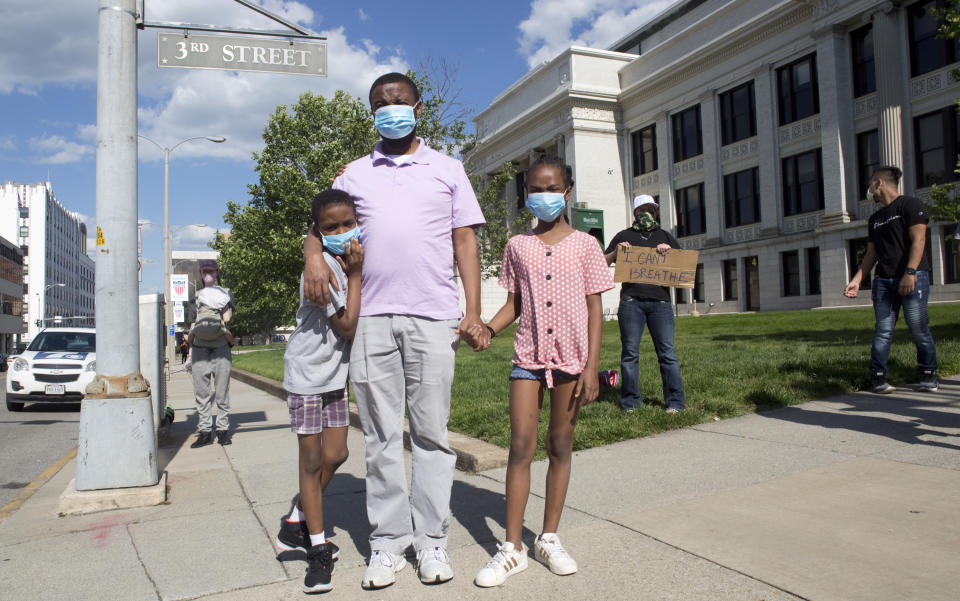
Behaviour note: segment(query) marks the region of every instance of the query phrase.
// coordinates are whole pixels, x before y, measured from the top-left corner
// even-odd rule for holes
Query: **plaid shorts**
[[[288,393],[287,399],[292,431],[298,434],[316,434],[327,428],[345,427],[349,425],[348,397],[346,388],[314,395],[303,395]]]

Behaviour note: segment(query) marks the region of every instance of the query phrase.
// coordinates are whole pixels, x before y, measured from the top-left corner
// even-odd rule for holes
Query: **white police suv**
[[[80,402],[84,395],[86,387],[96,376],[95,345],[96,341],[95,328],[48,328],[40,332],[20,355],[15,358],[7,373],[6,384],[6,408],[11,411],[21,411],[25,402]]]

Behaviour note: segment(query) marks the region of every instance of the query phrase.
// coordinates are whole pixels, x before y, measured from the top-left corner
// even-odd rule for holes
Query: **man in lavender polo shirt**
[[[406,563],[403,552],[412,544],[416,552],[419,576],[424,583],[442,583],[454,577],[446,549],[450,499],[456,456],[448,444],[447,428],[455,353],[462,331],[475,348],[488,345],[488,332],[480,319],[480,268],[474,228],[485,223],[473,190],[460,162],[427,147],[416,135],[415,125],[422,109],[416,84],[403,74],[393,73],[379,77],[370,89],[370,103],[381,138],[372,153],[349,164],[333,186],[355,196],[365,258],[362,278],[360,316],[353,344],[349,370],[366,443],[366,504],[372,531],[370,538],[371,556],[360,584],[367,589],[389,586]],[[305,291],[308,297],[323,303],[329,287],[328,268],[320,256],[321,241],[311,234],[306,241]],[[404,403],[408,408],[413,462],[412,491],[408,494],[403,455]],[[466,315],[459,310],[459,293],[452,266],[455,258],[466,298]]]

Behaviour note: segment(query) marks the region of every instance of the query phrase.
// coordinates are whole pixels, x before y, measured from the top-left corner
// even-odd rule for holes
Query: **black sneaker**
[[[197,438],[190,446],[192,448],[197,448],[209,445],[213,443],[213,437],[211,431],[199,431]]]
[[[871,391],[877,394],[889,394],[895,391],[897,389],[887,382],[886,374],[882,372],[879,372],[871,375]]]
[[[217,430],[217,442],[223,446],[232,444],[231,435],[229,430]]]
[[[939,388],[938,378],[936,372],[931,371],[929,372],[922,372],[918,387],[918,391],[929,392],[936,392]]]
[[[275,540],[275,544],[281,551],[298,551],[307,552],[311,547],[310,543],[309,532],[305,521],[297,522],[292,522],[288,521],[289,515],[281,518],[281,526]],[[339,556],[339,547],[327,539],[326,544],[330,548],[332,557],[335,561]]]
[[[335,569],[330,542],[311,547],[308,553],[308,565],[302,590],[306,593],[318,593],[327,592],[333,589],[331,578]]]

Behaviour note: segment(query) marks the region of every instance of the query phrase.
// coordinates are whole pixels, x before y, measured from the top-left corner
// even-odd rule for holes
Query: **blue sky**
[[[139,33],[139,132],[168,147],[193,136],[226,136],[226,143],[186,142],[170,155],[170,217],[174,250],[203,250],[216,229],[224,227],[222,218],[227,200],[246,202],[248,184],[255,181],[251,153],[260,149],[262,128],[277,105],[294,103],[305,90],[328,96],[339,88],[364,97],[371,81],[380,73],[416,67],[425,60],[443,58],[458,67],[456,84],[461,90],[460,100],[473,115],[487,107],[494,97],[536,65],[551,58],[570,45],[605,47],[668,7],[675,0],[490,0],[482,4],[444,1],[371,1],[341,2],[258,0],[263,7],[328,37],[328,78],[183,69],[156,68],[156,29]],[[95,231],[95,161],[97,0],[3,0],[0,15],[5,30],[0,52],[0,180],[27,183],[50,181],[58,201],[84,218],[90,232]],[[143,233],[144,272],[141,292],[160,291],[162,277],[163,155],[148,142],[140,142],[139,215],[148,222]],[[270,29],[280,26],[230,0],[146,0],[147,20]]]

